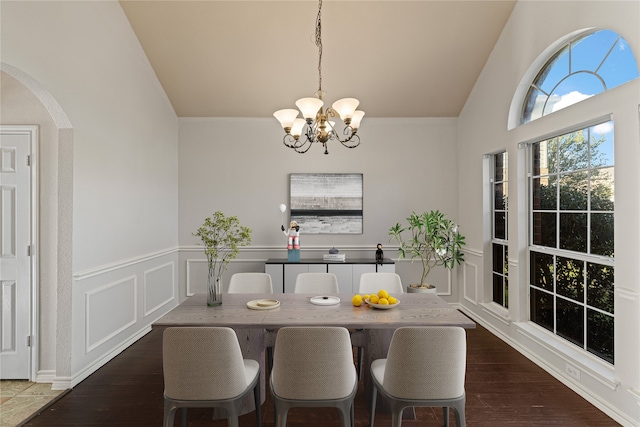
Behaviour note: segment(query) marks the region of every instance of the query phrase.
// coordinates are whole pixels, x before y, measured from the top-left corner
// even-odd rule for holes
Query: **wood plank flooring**
[[[616,422],[479,325],[476,330],[468,330],[468,346],[466,388],[467,398],[466,407],[467,425],[472,426],[489,427],[509,425],[521,427],[554,426],[619,426]],[[22,425],[54,427],[61,426],[161,426],[163,418],[163,381],[161,348],[162,338],[161,331],[152,331],[39,414]],[[297,408],[290,411],[287,426],[292,427],[318,427],[339,426],[339,416],[335,409],[311,409]],[[443,420],[441,408],[416,408],[416,420],[403,420],[403,426],[443,426]],[[187,423],[191,427],[227,427],[226,420],[211,421],[211,411],[190,409]],[[369,424],[362,382],[356,398],[356,427],[363,427]],[[262,409],[264,427],[273,427],[273,406],[269,393]],[[240,427],[255,426],[255,413],[251,413],[240,417]],[[375,425],[381,427],[390,426],[390,416],[377,413]],[[451,425],[455,424],[451,413]]]

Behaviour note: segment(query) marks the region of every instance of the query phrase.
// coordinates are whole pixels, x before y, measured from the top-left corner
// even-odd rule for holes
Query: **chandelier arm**
[[[334,138],[338,141],[344,146],[348,148],[355,148],[360,145],[360,139],[359,135],[355,132],[353,130],[350,126],[346,126],[343,132],[344,135],[347,135],[347,138],[341,139],[338,135],[334,133]]]
[[[303,140],[295,139],[292,135],[288,134],[284,136],[283,141],[284,145],[292,149],[298,153],[303,154],[307,152],[310,148],[312,144],[306,137]],[[290,143],[286,141],[290,141]]]

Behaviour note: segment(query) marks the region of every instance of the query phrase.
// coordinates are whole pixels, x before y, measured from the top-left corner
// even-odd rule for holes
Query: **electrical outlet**
[[[580,380],[580,374],[581,374],[580,370],[573,366],[568,364],[566,364],[565,370],[567,374],[574,378],[578,380]]]

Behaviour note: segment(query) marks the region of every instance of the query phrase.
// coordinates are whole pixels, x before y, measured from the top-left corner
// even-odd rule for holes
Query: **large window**
[[[529,179],[530,199],[530,320],[572,343],[610,363],[614,361],[614,192],[613,121],[603,123],[531,144],[531,159]]]
[[[582,34],[567,43],[546,63],[530,85],[522,110],[520,123],[526,123],[581,101],[638,77],[638,68],[632,51],[625,39],[609,29]]]
[[[492,176],[491,180],[492,192],[492,292],[492,297],[494,302],[508,309],[508,178],[508,160],[507,151],[492,155]]]

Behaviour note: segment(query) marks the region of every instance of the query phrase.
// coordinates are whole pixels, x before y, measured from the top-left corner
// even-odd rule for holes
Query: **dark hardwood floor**
[[[467,425],[472,426],[618,426],[613,420],[479,325],[476,330],[468,330],[468,346],[466,388],[467,397],[466,408]],[[39,414],[22,424],[26,426],[161,426],[163,418],[163,382],[161,349],[162,331],[153,330]],[[292,409],[288,417],[288,427],[312,427],[339,426],[339,416],[335,409]],[[443,421],[441,408],[416,408],[416,420],[403,420],[403,426],[443,426]],[[226,426],[226,420],[211,421],[211,411],[190,409],[188,425],[192,427],[209,426]],[[369,424],[362,382],[356,398],[356,427],[363,427]],[[273,407],[269,392],[262,408],[265,427],[273,427]],[[255,426],[255,412],[240,417],[240,427]],[[376,414],[376,426],[390,426],[390,415]],[[455,424],[451,413],[451,425]]]

